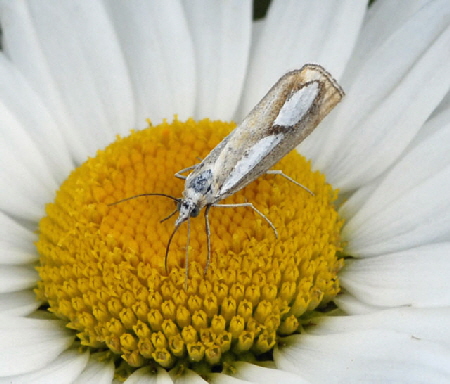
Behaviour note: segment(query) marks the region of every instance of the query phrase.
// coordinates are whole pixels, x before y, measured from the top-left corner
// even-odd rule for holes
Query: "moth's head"
[[[178,206],[177,208],[179,212],[178,218],[177,219],[175,223],[175,227],[179,225],[190,217],[197,217],[200,211],[201,207],[198,203],[190,199],[187,199],[183,198],[178,202]]]

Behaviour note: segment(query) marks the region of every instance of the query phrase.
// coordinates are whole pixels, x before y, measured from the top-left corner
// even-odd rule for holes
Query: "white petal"
[[[267,368],[244,362],[237,362],[232,364],[235,371],[232,375],[238,379],[245,380],[244,382],[256,383],[275,384],[283,383],[284,384],[308,384],[309,382],[298,375],[293,373],[274,368]],[[222,382],[221,381],[217,381],[218,384]]]
[[[94,355],[92,355],[83,371],[72,384],[111,384],[114,377],[114,365],[112,360],[107,362],[102,362],[97,360]]]
[[[211,384],[245,384],[260,383],[260,381],[256,381],[257,380],[262,378],[254,378],[255,381],[251,381],[242,380],[237,378],[220,373],[213,373],[208,376],[208,379]]]
[[[50,111],[45,106],[38,91],[34,90],[14,65],[2,54],[0,58],[0,104],[2,120],[2,138],[11,147],[15,149],[17,157],[16,162],[24,163],[27,167],[39,175],[39,180],[51,186],[56,184],[65,177],[74,165],[70,157],[69,152],[60,130]]]
[[[165,118],[171,119],[176,112],[181,120],[193,115],[195,102],[195,64],[193,47],[188,27],[181,4],[177,1],[161,2],[147,1],[122,1],[107,2],[114,20],[120,42],[130,69],[131,80],[133,85],[136,107],[136,117],[135,126],[140,127],[145,126],[145,119],[149,118],[154,122],[158,123]]]
[[[13,264],[18,265],[33,262],[37,260],[37,255],[34,243],[37,239],[37,235],[14,220],[4,214],[5,213],[0,212],[0,264]]]
[[[6,383],[35,384],[47,384],[51,383],[66,384],[71,384],[81,373],[88,362],[89,354],[87,353],[82,354],[77,351],[66,351],[59,356],[44,368],[33,372],[17,376],[0,378],[0,384]]]
[[[357,331],[368,331],[376,329],[383,330],[389,330],[407,334],[414,338],[441,344],[450,348],[450,327],[448,327],[448,320],[450,316],[450,307],[425,309],[403,307],[399,308],[380,311],[371,314],[355,316],[332,316],[317,318],[314,319],[314,326],[307,329],[307,332],[314,335],[321,335],[347,333],[351,333]]]
[[[450,201],[448,197],[450,193],[450,152],[447,144],[450,140],[450,119],[446,125],[431,133],[421,142],[413,146],[410,152],[406,154],[376,187],[371,195],[365,197],[364,205],[360,205],[362,201],[357,193],[346,202],[339,213],[344,217],[350,217],[343,229],[343,237],[350,240],[346,251],[353,255],[373,255],[405,249],[423,244],[447,240],[450,229]]]
[[[129,377],[123,384],[173,384],[174,382],[167,371],[165,369],[159,368],[155,372],[153,368],[148,367],[144,367],[137,370],[131,375]]]
[[[441,113],[442,111],[450,109],[450,90],[443,99],[440,104],[436,109],[433,114],[433,116]]]
[[[175,384],[207,384],[208,382],[203,379],[199,374],[191,370],[186,370],[181,374],[177,374],[176,369],[169,372]]]
[[[32,266],[24,266],[2,265],[0,269],[0,293],[11,292],[27,289],[31,288],[35,286],[38,279],[38,275]]]
[[[289,70],[298,69],[306,63],[320,63],[338,79],[341,74],[356,40],[366,9],[366,2],[357,2],[349,0],[336,2],[332,0],[318,2],[290,0],[281,0],[272,2],[258,40],[254,45],[248,75],[246,89],[241,108],[242,114],[246,115],[280,77]]]
[[[45,214],[43,202],[52,195],[52,191],[41,183],[49,180],[40,180],[38,172],[38,166],[33,169],[29,169],[19,162],[17,162],[18,154],[14,151],[12,147],[8,147],[5,142],[0,140],[0,160],[2,164],[9,164],[9,166],[4,166],[0,174],[0,208],[14,217],[36,221]],[[48,183],[49,188],[52,183]]]
[[[386,255],[358,260],[350,260],[340,274],[342,286],[354,296],[364,303],[375,306],[393,306],[411,305],[421,307],[450,306],[450,265],[449,261],[450,249],[450,243],[442,243],[424,246]]]
[[[405,156],[414,149],[418,146],[422,145],[427,140],[433,135],[437,134],[437,132],[442,130],[446,131],[450,123],[450,104],[448,108],[444,108],[440,109],[439,113],[434,112],[431,118],[426,122],[412,142],[410,146],[404,155]]]
[[[240,99],[247,68],[251,34],[252,10],[250,1],[235,0],[224,2],[212,2],[208,0],[191,2],[185,0],[183,4],[194,44],[198,77],[196,118],[204,118],[228,120],[232,118]]]
[[[372,306],[359,300],[349,293],[344,291],[337,296],[334,301],[340,310],[349,315],[358,315],[367,314],[375,312],[382,310],[387,308],[384,306],[380,307]]]
[[[102,2],[98,1],[79,3],[65,0],[54,4],[30,2],[3,2],[0,12],[4,35],[4,48],[7,55],[22,72],[35,91],[39,93],[48,109],[52,112],[70,147],[73,156],[77,162],[84,161],[88,154],[93,156],[98,148],[113,140],[115,133],[128,131],[132,125],[132,96],[128,73],[112,23],[108,17]]]
[[[382,45],[389,36],[395,33],[395,31],[410,19],[417,12],[421,12],[419,11],[431,1],[427,0],[418,0],[402,2],[400,7],[397,1],[387,0],[373,2],[369,8],[355,48],[350,61],[346,68],[346,72],[349,76],[352,71],[362,65],[372,53]],[[441,1],[440,8],[445,4]]]
[[[282,369],[299,374],[315,383],[362,383],[366,382],[379,383],[442,383],[450,381],[450,352],[448,348],[435,343],[419,339],[409,334],[385,330],[353,331],[345,334],[328,334],[324,336],[301,335],[285,338],[285,344],[275,349],[274,358],[278,366]]]
[[[4,293],[0,293],[0,311],[1,315],[16,316],[23,316],[28,315],[38,308],[40,303],[37,302],[35,293],[31,290],[24,291],[10,292]]]
[[[0,147],[0,161],[2,168],[0,175],[0,208],[11,215],[20,216],[29,219],[40,217],[43,213],[43,204],[53,193],[57,185],[56,181],[49,168],[44,155],[20,120],[25,120],[19,116],[28,112],[26,109],[19,111],[15,101],[21,98],[14,86],[14,81],[10,83],[3,80],[10,77],[16,79],[19,87],[23,80],[0,55],[0,83],[7,83],[0,93],[0,113],[2,120]],[[28,103],[35,98],[25,99]]]
[[[351,84],[342,83],[347,94],[333,116],[333,129],[322,130],[321,134],[315,138],[317,142],[314,166],[325,171],[330,181],[342,190],[355,189],[375,178],[391,166],[409,144],[422,125],[446,94],[450,86],[450,74],[447,63],[450,59],[450,28],[444,16],[440,14],[442,7],[434,7],[430,4],[412,18],[367,59],[367,63],[359,68]],[[419,40],[410,38],[419,28],[422,32]],[[450,3],[444,11],[450,16]]]
[[[62,327],[61,322],[57,321],[31,319],[16,317],[6,317],[2,316],[0,319],[0,338],[2,341],[2,348],[0,354],[0,377],[27,373],[44,367],[54,360],[66,349],[70,346],[74,338],[74,333]]]

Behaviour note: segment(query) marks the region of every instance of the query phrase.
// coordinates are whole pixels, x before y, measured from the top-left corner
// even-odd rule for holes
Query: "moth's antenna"
[[[160,220],[160,224],[161,223],[169,219],[176,213],[179,211],[178,208],[176,209],[166,217],[164,219]]]
[[[175,234],[179,228],[181,226],[182,222],[176,226],[170,236],[166,247],[165,258],[165,270],[168,275],[168,264],[167,266],[168,260],[168,256],[170,248],[171,243],[173,238]]]
[[[161,196],[169,198],[179,203],[180,201],[181,200],[170,195],[159,193],[143,193],[145,194],[140,194],[125,198],[120,200],[113,203],[108,204],[108,206],[113,206],[126,201],[134,199],[139,197],[150,196]],[[174,213],[170,214],[173,215]],[[171,217],[170,215],[168,218]]]

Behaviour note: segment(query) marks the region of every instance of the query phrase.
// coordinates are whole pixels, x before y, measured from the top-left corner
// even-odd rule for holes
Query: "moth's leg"
[[[198,165],[193,165],[191,166],[186,168],[179,171],[175,173],[175,177],[179,178],[180,179],[185,180],[187,176],[181,175],[184,173],[192,170],[196,168],[197,166]]]
[[[306,191],[312,195],[314,195],[314,193],[309,189],[307,187],[296,181],[287,175],[282,172],[284,171],[278,170],[269,170],[265,172],[267,173],[265,174],[279,175],[285,178],[289,181],[297,185],[302,188]]]
[[[256,208],[254,206],[252,203],[239,203],[235,204],[214,204],[211,206],[220,207],[230,208],[243,207],[249,207],[251,208],[265,220],[270,226],[273,230],[276,238],[278,238],[278,234],[277,230],[272,222],[260,211]]]
[[[211,252],[210,235],[210,231],[209,216],[208,216],[211,205],[207,205],[205,209],[204,217],[205,219],[205,228],[207,236],[207,259],[204,271],[205,276],[207,272],[210,264],[211,258]]]
[[[184,180],[188,177],[181,174],[192,170],[196,168],[198,164],[196,164],[181,170],[177,172],[176,171],[175,177],[179,178],[183,180]],[[197,156],[196,158],[201,162],[203,160],[201,157]]]

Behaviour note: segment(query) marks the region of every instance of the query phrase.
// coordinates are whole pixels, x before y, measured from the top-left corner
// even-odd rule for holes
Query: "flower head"
[[[286,180],[276,182],[273,175],[262,178],[228,200],[233,204],[251,199],[270,218],[278,231],[278,240],[270,227],[250,210],[243,212],[217,207],[211,211],[210,223],[214,257],[205,275],[207,261],[205,231],[202,220],[192,220],[191,244],[185,244],[186,232],[181,230],[170,253],[165,252],[173,229],[159,220],[172,210],[172,201],[154,197],[138,198],[110,206],[125,196],[133,196],[139,192],[160,190],[179,195],[181,183],[172,175],[198,156],[203,157],[229,132],[230,125],[204,120],[197,123],[191,120],[185,123],[175,121],[132,133],[129,137],[118,140],[76,169],[61,186],[54,203],[47,205],[47,215],[40,221],[37,247],[40,254],[38,296],[56,316],[66,321],[68,327],[76,331],[81,344],[97,350],[108,348],[134,368],[156,362],[165,369],[181,364],[194,368],[201,363],[216,366],[252,354],[257,358],[272,349],[280,338],[298,331],[302,321],[307,322],[318,308],[326,306],[339,291],[337,274],[344,262],[339,258],[341,222],[333,205],[336,194],[320,172],[311,172],[309,163],[294,152],[280,162],[279,167],[306,184],[314,196]],[[189,262],[184,259],[188,246]]]

